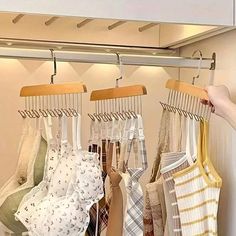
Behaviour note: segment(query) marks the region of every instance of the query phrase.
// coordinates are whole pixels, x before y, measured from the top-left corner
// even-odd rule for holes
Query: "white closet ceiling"
[[[66,42],[89,43],[103,44],[124,45],[140,46],[157,47],[159,44],[159,27],[157,24],[149,26],[146,30],[140,27],[147,26],[150,22],[124,22],[120,23],[114,28],[114,23],[119,22],[115,20],[90,19],[73,17],[54,17],[42,15],[22,15],[3,13],[0,14],[1,30],[1,37],[7,38],[28,39],[46,40]],[[114,29],[109,30],[109,26]]]
[[[78,43],[127,46],[132,47],[137,47],[138,53],[143,53],[147,50],[148,53],[158,54],[161,52],[154,50],[160,47],[163,48],[169,47],[176,48],[200,39],[219,33],[219,30],[224,31],[224,27],[208,26],[184,25],[158,23],[148,22],[126,21],[98,19],[93,19],[73,17],[64,17],[41,15],[30,15],[7,13],[0,13],[1,34],[0,37],[0,46],[17,47],[24,47],[24,46],[36,48],[55,48],[59,51],[62,47],[68,50],[74,50],[76,49],[83,50],[83,48],[79,47]],[[101,50],[110,50],[108,46]],[[138,47],[145,47],[141,51]],[[171,53],[167,51],[163,53]]]

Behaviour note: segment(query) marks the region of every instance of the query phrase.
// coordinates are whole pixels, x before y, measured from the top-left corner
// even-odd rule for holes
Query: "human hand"
[[[209,101],[202,101],[202,103],[208,105],[212,107],[212,112],[213,112],[218,115],[225,118],[227,110],[230,106],[232,103],[229,91],[227,87],[223,85],[219,86],[210,86],[206,87],[206,91],[207,91],[209,97]]]

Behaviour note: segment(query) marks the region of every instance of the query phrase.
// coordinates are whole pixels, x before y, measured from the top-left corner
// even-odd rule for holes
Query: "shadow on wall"
[[[31,74],[35,73],[35,72],[44,64],[46,63],[44,61],[24,60],[18,60],[28,73]]]

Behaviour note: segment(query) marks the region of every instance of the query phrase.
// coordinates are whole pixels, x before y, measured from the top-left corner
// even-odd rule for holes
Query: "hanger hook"
[[[193,86],[195,83],[195,79],[197,79],[201,76],[200,75],[202,64],[203,57],[202,52],[201,50],[195,50],[192,55],[192,59],[195,55],[195,54],[199,53],[200,59],[199,60],[198,71],[197,75],[193,77],[192,84]]]
[[[119,66],[120,73],[120,77],[116,79],[116,87],[119,87],[119,80],[123,79],[122,73],[123,75],[122,70],[122,64],[121,57],[119,53],[115,53],[117,57]]]
[[[52,75],[51,76],[51,80],[50,84],[54,84],[54,76],[58,75],[57,74],[57,68],[56,57],[53,49],[50,49],[51,54],[53,62],[53,68],[54,70]]]

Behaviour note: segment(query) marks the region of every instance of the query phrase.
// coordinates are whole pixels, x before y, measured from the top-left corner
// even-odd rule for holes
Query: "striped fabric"
[[[212,235],[217,235],[217,217],[220,189],[222,181],[216,172],[214,168],[207,155],[207,132],[208,132],[206,123],[201,123],[201,149],[198,149],[202,156],[198,159],[196,163],[190,167],[174,175],[173,176],[175,183],[175,189],[179,208],[182,233],[183,236]]]
[[[207,182],[205,178],[209,178],[204,170],[198,163],[195,165],[187,172],[180,175],[175,176],[174,179],[176,184],[175,187],[180,213],[182,232],[183,232],[183,236],[188,235],[217,235],[217,215],[219,199],[220,189],[217,185],[212,185]],[[205,168],[208,168],[207,164]]]
[[[170,235],[178,236],[182,236],[181,229],[180,218],[176,195],[175,190],[175,183],[173,178],[173,174],[178,172],[188,167],[189,163],[185,155],[183,157],[183,153],[167,153],[166,152],[165,157],[161,157],[164,159],[168,159],[168,154],[173,160],[179,160],[161,169],[161,172],[163,176],[165,183],[165,188],[166,186],[165,193],[165,197],[169,199],[166,201],[167,207],[167,214],[169,226],[173,226],[169,228],[171,229]],[[177,159],[177,155],[181,159]],[[163,162],[162,165],[163,167]]]

